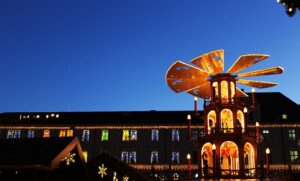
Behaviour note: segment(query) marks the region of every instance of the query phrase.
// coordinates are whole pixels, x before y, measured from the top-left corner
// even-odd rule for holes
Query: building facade
[[[41,137],[72,137],[77,136],[80,141],[86,161],[91,160],[101,153],[105,152],[137,168],[146,172],[158,171],[162,172],[187,170],[187,154],[191,154],[191,167],[194,177],[198,177],[198,141],[202,139],[205,134],[204,125],[204,113],[199,110],[195,116],[194,111],[142,111],[138,112],[40,112],[0,113],[0,139],[11,139]],[[247,126],[248,130],[255,132],[257,128],[254,123],[259,122],[259,136],[260,142],[257,147],[258,154],[257,155],[258,165],[265,164],[265,149],[270,148],[270,169],[286,169],[290,164],[293,170],[300,169],[299,155],[300,151],[300,112],[299,105],[280,93],[254,93],[255,107],[251,110],[252,99],[252,95],[249,93],[248,111],[246,115],[248,120]],[[191,140],[187,139],[189,135],[187,115],[192,116],[191,129]]]

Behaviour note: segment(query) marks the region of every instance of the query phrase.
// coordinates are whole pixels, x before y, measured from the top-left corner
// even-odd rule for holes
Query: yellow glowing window
[[[67,130],[67,137],[73,137],[73,130]]]
[[[123,134],[122,141],[129,141],[129,130],[123,130]]]
[[[65,137],[66,135],[66,130],[60,130],[59,137]]]
[[[296,136],[295,129],[289,129],[288,132],[289,135],[289,139],[295,141],[296,140]]]
[[[46,138],[50,137],[50,130],[44,130],[43,137]]]
[[[219,96],[218,91],[218,82],[213,82],[213,85],[216,98],[217,97]]]
[[[109,135],[109,131],[107,130],[102,130],[101,141],[108,141]]]
[[[85,162],[87,162],[88,156],[88,152],[87,151],[83,151],[83,155]]]
[[[235,94],[235,87],[233,82],[230,82],[231,96],[232,100],[234,98]]]
[[[298,158],[298,151],[297,150],[294,150],[290,151],[290,156],[291,162],[297,162]]]
[[[287,119],[287,114],[282,114],[282,119]]]
[[[227,102],[228,100],[228,83],[226,81],[222,81],[221,84],[221,96],[222,102]]]

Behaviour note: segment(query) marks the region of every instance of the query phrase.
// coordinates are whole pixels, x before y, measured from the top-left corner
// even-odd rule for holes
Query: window
[[[21,136],[21,130],[15,130],[14,133],[14,138],[20,138]]]
[[[59,135],[59,137],[65,137],[66,135],[66,130],[60,130]]]
[[[151,141],[159,141],[159,131],[157,130],[152,130],[151,139]]]
[[[89,141],[89,130],[83,130],[82,139],[82,141]]]
[[[101,141],[108,141],[109,135],[109,131],[107,130],[102,130],[101,139]]]
[[[50,130],[44,130],[43,137],[46,138],[50,137]]]
[[[298,162],[298,151],[296,150],[291,150],[290,153],[290,158],[292,163]]]
[[[282,119],[287,119],[287,114],[282,114]]]
[[[290,129],[288,130],[289,138],[289,139],[295,141],[296,139],[295,129]]]
[[[87,151],[83,151],[83,155],[85,162],[87,162],[88,156],[88,152]]]
[[[269,130],[268,129],[264,129],[266,130],[263,130],[263,134],[269,134]]]
[[[129,130],[123,130],[122,142],[123,141],[129,141]]]
[[[192,130],[192,140],[197,140],[198,138],[198,130]]]
[[[179,152],[172,152],[172,163],[174,164],[178,164],[179,162]]]
[[[67,137],[73,137],[73,130],[67,130]]]
[[[7,139],[9,139],[13,138],[14,134],[14,130],[8,130],[7,133]]]
[[[135,163],[136,163],[136,152],[134,151],[132,152],[130,152],[129,155],[129,163],[132,163],[130,164]]]
[[[34,138],[34,130],[28,130],[28,138]]]
[[[121,154],[121,160],[124,162],[128,163],[128,152],[123,151]]]
[[[137,140],[137,130],[130,130],[130,140]]]
[[[156,151],[152,151],[151,154],[151,164],[157,164],[158,162],[158,152]]]
[[[173,129],[172,132],[172,141],[179,141],[179,130],[177,129]]]
[[[123,132],[122,141],[137,140],[137,130],[123,130]]]

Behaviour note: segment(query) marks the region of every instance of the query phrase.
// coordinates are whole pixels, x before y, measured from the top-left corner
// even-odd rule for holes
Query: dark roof
[[[124,162],[120,160],[115,157],[103,152],[97,156],[91,161],[87,163],[88,169],[89,167],[90,174],[93,178],[95,180],[112,180],[113,176],[113,172],[116,172],[119,179],[120,181],[123,176],[128,176],[129,180],[144,181],[151,181],[152,179],[147,176],[144,175],[136,169],[132,167]],[[108,175],[104,175],[102,179],[100,179],[100,175],[98,174],[99,168],[99,166],[102,166],[102,163],[105,168],[107,168],[106,173]]]
[[[94,124],[109,125],[113,124],[124,125],[140,124],[145,125],[153,125],[186,124],[188,114],[194,115],[194,111],[135,111],[137,112],[132,111],[130,112],[61,112],[49,113],[45,112],[29,113],[0,113],[0,119],[1,125],[10,124],[36,124],[40,125],[55,124],[65,124],[69,125],[76,124]],[[197,119],[192,119],[196,123],[202,123],[201,117],[203,116],[203,111],[199,111],[200,115]],[[52,114],[59,114],[59,118],[54,117],[50,117],[46,120],[46,115],[50,115]],[[20,119],[20,115],[25,116],[25,117],[29,115],[29,119]],[[39,119],[33,117],[37,115],[41,115]]]
[[[51,169],[54,167],[58,167],[59,163],[66,155],[68,153],[72,150],[78,146],[79,142],[77,138],[51,138],[44,139],[46,138],[16,139],[6,139],[0,140],[0,167],[3,168],[15,167],[20,168],[38,167]],[[81,147],[80,150],[76,150],[81,152]]]
[[[281,93],[279,92],[268,92],[264,93],[255,93],[254,96],[255,100],[255,104],[254,119],[255,119],[262,122],[269,123],[273,122],[280,123],[295,122],[299,122],[300,124],[300,109],[299,105]],[[248,93],[249,97],[248,101],[248,105],[251,105],[252,98],[252,94]],[[282,115],[287,114],[287,119],[283,119]]]
[[[42,126],[51,124],[66,125],[70,126],[75,125],[148,125],[185,125],[187,120],[186,118],[188,114],[194,115],[194,111],[126,111],[122,112],[51,112],[34,112],[28,113],[24,112],[10,113],[0,113],[0,125],[38,125]],[[282,120],[282,114],[286,114],[288,119],[284,122],[300,122],[300,106],[279,92],[267,92],[265,93],[255,93],[255,109],[254,113],[250,111],[249,122],[257,120],[261,122],[277,122]],[[203,111],[199,111],[200,115],[196,118],[191,119],[193,124],[203,125]],[[246,104],[250,107],[252,103],[252,93],[247,93],[249,97]],[[58,117],[50,116],[52,114],[60,116]],[[39,114],[40,118],[33,118]],[[20,119],[20,117],[28,117],[30,118]],[[50,117],[46,119],[46,114]]]

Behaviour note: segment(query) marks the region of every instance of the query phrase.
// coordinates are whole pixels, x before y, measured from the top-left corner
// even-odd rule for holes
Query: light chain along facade
[[[199,170],[198,159],[198,142],[202,139],[205,134],[203,118],[204,116],[202,111],[198,111],[196,116],[193,111],[140,111],[136,112],[40,112],[0,113],[0,139],[13,139],[43,137],[72,137],[77,136],[81,142],[83,153],[87,161],[91,160],[101,153],[106,152],[135,167],[142,170],[149,171],[152,169],[161,170],[188,170],[188,165],[187,154],[191,154],[191,168],[194,174]],[[247,127],[249,131],[255,133],[258,129],[260,142],[257,147],[258,156],[258,165],[265,163],[266,148],[269,148],[270,161],[270,169],[286,169],[290,164],[292,169],[300,169],[299,155],[300,149],[300,112],[299,105],[280,93],[255,93],[255,101],[256,105],[254,109],[250,108],[252,99],[249,93],[249,108],[247,114],[248,122]],[[191,140],[187,139],[189,135],[187,115],[191,115]],[[254,124],[259,121],[259,125]]]

